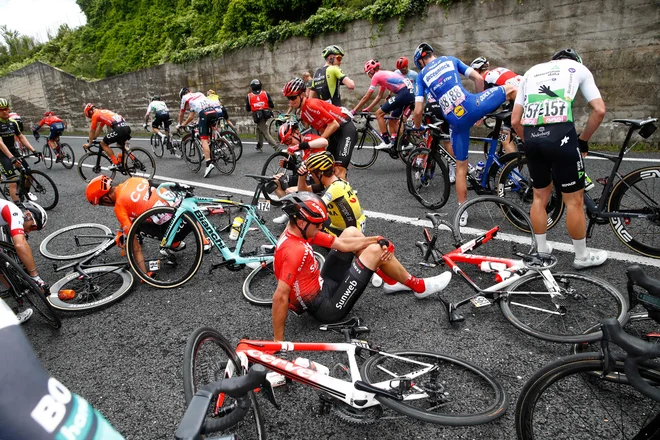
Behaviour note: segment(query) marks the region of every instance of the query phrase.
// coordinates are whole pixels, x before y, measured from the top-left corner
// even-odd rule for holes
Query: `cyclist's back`
[[[338,178],[328,185],[321,196],[327,206],[330,223],[327,227],[328,231],[334,235],[338,235],[349,226],[357,227],[364,234],[363,228],[366,217],[361,207],[358,199],[350,184],[344,180]]]
[[[116,196],[114,210],[123,230],[127,232],[135,219],[150,208],[158,206],[175,206],[176,202],[167,201],[160,197],[156,190],[152,187],[147,179],[142,178],[132,177],[117,186],[115,190]],[[160,193],[168,192],[168,198],[174,198],[174,194],[164,189]]]
[[[331,103],[336,106],[341,106],[342,104],[340,93],[340,88],[341,82],[346,76],[339,66],[333,65],[330,66],[326,65],[316,70],[312,82],[312,88],[320,99]]]

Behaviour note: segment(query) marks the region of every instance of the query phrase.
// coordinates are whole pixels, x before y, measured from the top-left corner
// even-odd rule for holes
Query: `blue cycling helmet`
[[[422,68],[420,64],[420,60],[430,53],[434,52],[433,48],[427,43],[424,42],[419,45],[415,51],[414,56],[414,63],[417,68],[421,70]]]

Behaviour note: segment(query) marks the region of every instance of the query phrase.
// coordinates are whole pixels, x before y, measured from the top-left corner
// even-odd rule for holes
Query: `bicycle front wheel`
[[[660,404],[644,396],[633,387],[601,378],[592,373],[603,369],[602,355],[598,353],[586,353],[562,358],[540,369],[528,380],[520,394],[516,407],[515,422],[518,439],[523,440],[563,439],[568,438],[572,440],[652,438],[656,438],[654,434],[637,438],[638,432],[660,416]],[[657,369],[640,366],[639,371],[642,378],[655,384],[660,383],[660,373]],[[616,362],[613,373],[623,374],[623,364]]]
[[[156,170],[155,158],[146,150],[142,148],[137,147],[135,148],[131,148],[130,154],[124,154],[124,167],[129,176],[134,177],[140,177],[148,180],[154,177]]]
[[[71,169],[74,165],[75,161],[75,155],[72,149],[69,144],[65,143],[60,143],[60,157],[62,165],[67,169]]]
[[[47,169],[51,169],[52,168],[53,160],[53,155],[51,150],[49,146],[45,145],[43,148],[42,152],[43,156],[43,160],[44,164]]]
[[[219,172],[226,175],[230,175],[235,170],[236,164],[236,160],[234,151],[229,142],[223,138],[211,142],[211,148],[213,153],[214,163]]]
[[[220,132],[219,136],[225,139],[230,143],[235,155],[235,160],[237,161],[241,158],[243,150],[242,141],[236,133],[231,130],[227,130]],[[274,139],[278,139],[277,135]]]
[[[630,173],[617,183],[611,194],[608,205],[608,212],[619,212],[621,216],[610,218],[610,225],[619,239],[630,248],[639,253],[654,258],[660,258],[660,167],[655,166],[639,169]],[[645,217],[635,217],[625,214],[645,214]]]
[[[500,307],[504,315],[515,327],[532,336],[551,342],[568,343],[591,342],[602,338],[602,331],[586,332],[605,318],[616,318],[623,326],[626,322],[628,309],[627,300],[616,288],[602,279],[587,275],[572,273],[557,273],[551,274],[559,286],[561,292],[551,295],[542,274],[536,273],[530,276],[525,276],[511,285],[500,301]]]
[[[381,140],[375,135],[373,131],[365,127],[366,133],[359,132],[359,142],[355,145],[351,154],[350,162],[353,167],[365,169],[371,167],[375,162],[379,152],[374,148],[381,143]]]
[[[194,137],[190,136],[182,142],[182,153],[187,166],[192,172],[197,173],[200,169],[202,165],[203,159],[203,155],[200,141]]]
[[[93,152],[91,153],[87,153],[82,156],[78,163],[78,173],[83,180],[88,183],[94,178],[102,174],[107,176],[112,179],[115,179],[116,171],[107,169],[113,164],[110,158],[103,154]]]
[[[134,278],[131,272],[121,267],[113,266],[102,266],[84,269],[85,276],[81,277],[77,271],[69,274],[51,286],[48,300],[55,309],[66,311],[86,311],[104,307],[117,301],[129,293],[133,285]],[[68,300],[60,300],[58,293],[63,290],[72,290],[75,296]]]
[[[59,193],[56,185],[52,179],[49,176],[42,172],[37,170],[29,170],[25,172],[25,191],[30,192],[37,200],[31,199],[42,206],[46,210],[51,210],[56,206],[59,200]]]
[[[159,288],[172,288],[182,285],[192,278],[200,267],[202,261],[203,245],[202,237],[195,221],[188,213],[184,213],[172,228],[176,245],[169,249],[161,247],[161,242],[168,232],[176,210],[172,207],[161,206],[150,209],[136,218],[129,231],[126,242],[126,251],[129,263],[136,275],[146,283]]]
[[[375,397],[381,404],[397,412],[413,418],[427,422],[452,426],[465,426],[487,423],[504,415],[508,405],[508,396],[502,385],[486,371],[463,360],[438,353],[415,351],[399,351],[371,356],[361,367],[363,381],[382,388],[393,387],[392,383],[408,378],[413,380],[400,401],[384,396]],[[425,367],[419,363],[430,364],[436,367],[422,376],[417,376],[418,371]]]
[[[190,402],[197,391],[203,386],[230,377],[240,376],[244,374],[240,361],[234,349],[220,333],[210,328],[198,328],[189,337],[185,348],[183,373],[184,381],[184,392],[186,403]],[[237,424],[222,432],[234,434],[237,438],[254,439],[266,439],[266,432],[262,415],[254,392],[250,391],[248,395],[251,407],[246,416]],[[222,419],[232,413],[237,401],[228,395],[221,393],[213,397],[205,415],[204,425],[205,429],[204,433],[213,433],[218,432],[218,425],[223,423]]]
[[[434,154],[427,147],[422,147],[414,150],[410,153],[406,167],[406,174],[408,190],[414,198],[424,206],[430,209],[436,210],[441,208],[447,203],[450,190],[448,171],[447,167],[443,160]]]
[[[151,138],[151,144],[152,150],[155,156],[160,158],[163,157],[164,152],[164,148],[162,138],[158,135],[154,133]]]
[[[283,173],[286,177],[290,184],[297,180],[297,173],[294,161],[294,158],[284,151],[280,151],[272,154],[265,162],[262,168],[261,175],[266,176],[272,176],[276,174]],[[263,192],[264,197],[274,206],[282,206],[278,196],[274,193]]]
[[[105,247],[114,240],[114,235],[109,227],[101,224],[91,223],[84,223],[66,227],[56,231],[44,238],[39,247],[40,253],[45,257],[54,260],[66,260],[79,259],[92,254],[98,250]]]

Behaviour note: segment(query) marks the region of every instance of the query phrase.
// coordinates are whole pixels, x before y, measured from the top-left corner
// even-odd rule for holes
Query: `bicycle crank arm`
[[[231,260],[226,260],[219,263],[213,264],[209,270],[209,273],[218,268],[224,267],[230,265],[235,264],[235,259],[229,259]]]
[[[403,401],[403,396],[399,394],[389,390],[385,390],[372,385],[365,382],[361,380],[357,380],[354,384],[355,389],[362,391],[368,392],[374,394],[392,398],[399,401]]]

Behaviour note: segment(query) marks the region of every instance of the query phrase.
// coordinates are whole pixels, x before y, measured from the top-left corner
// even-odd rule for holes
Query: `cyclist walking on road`
[[[588,251],[586,244],[586,221],[583,208],[584,179],[585,175],[583,158],[587,156],[589,139],[600,125],[606,112],[605,105],[591,73],[582,63],[581,57],[572,49],[561,49],[553,55],[551,61],[534,66],[526,72],[520,86],[520,92],[515,101],[512,117],[512,125],[525,144],[525,150],[534,193],[530,216],[540,252],[552,252],[546,238],[547,224],[546,206],[552,191],[553,182],[558,186],[567,209],[566,225],[573,242],[575,254],[573,266],[578,269],[601,265],[607,260],[607,251]],[[579,88],[591,109],[586,125],[578,138],[574,123],[572,106]]]
[[[340,93],[340,86],[343,85],[349,89],[354,90],[355,85],[353,80],[352,80],[344,74],[340,67],[343,58],[345,54],[342,48],[337,45],[332,45],[327,47],[323,50],[322,55],[325,60],[325,65],[317,70],[314,75],[308,97],[321,99],[341,108],[342,104]]]
[[[257,126],[257,140],[256,151],[262,151],[264,138],[276,151],[278,150],[277,143],[270,134],[266,122],[274,116],[272,110],[274,107],[273,101],[268,92],[262,90],[261,82],[257,79],[253,79],[250,84],[251,92],[247,94],[246,98],[245,109],[252,113],[253,120]]]

